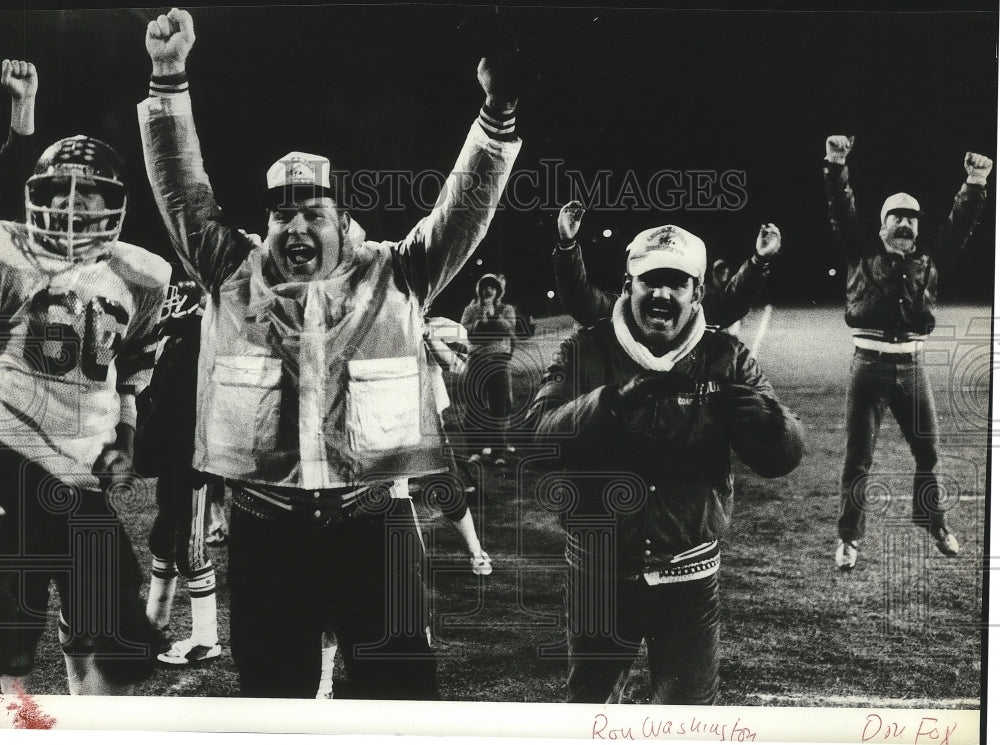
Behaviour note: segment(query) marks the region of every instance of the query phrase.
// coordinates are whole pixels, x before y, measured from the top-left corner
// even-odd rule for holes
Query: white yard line
[[[768,329],[772,312],[772,306],[769,304],[765,306],[762,315],[761,320],[751,345],[750,350],[750,356],[756,358],[761,344]]]

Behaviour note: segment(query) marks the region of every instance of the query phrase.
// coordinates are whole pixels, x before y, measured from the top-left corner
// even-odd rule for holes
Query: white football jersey
[[[113,443],[121,414],[119,393],[136,393],[148,384],[154,362],[157,323],[171,276],[168,262],[139,247],[119,241],[108,257],[93,264],[74,265],[32,249],[30,229],[20,223],[0,222],[0,445],[16,450],[65,482],[87,488],[98,487],[91,469],[104,448]]]

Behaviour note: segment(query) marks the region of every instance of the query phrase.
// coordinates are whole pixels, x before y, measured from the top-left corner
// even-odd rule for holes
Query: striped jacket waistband
[[[697,580],[715,574],[718,570],[721,562],[720,551],[718,541],[711,541],[697,546],[681,553],[674,555],[669,564],[652,570],[627,577],[636,580],[642,579],[650,585],[677,583]]]
[[[365,485],[340,489],[320,490],[276,489],[229,481],[232,490],[234,506],[263,519],[272,519],[282,515],[305,516],[336,522],[346,520],[360,513],[374,514],[387,508],[390,499],[398,496],[392,482]]]

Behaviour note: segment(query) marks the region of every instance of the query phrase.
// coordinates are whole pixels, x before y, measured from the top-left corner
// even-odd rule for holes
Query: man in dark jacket
[[[964,164],[968,177],[957,193],[951,213],[938,231],[918,238],[921,213],[918,201],[906,192],[889,196],[882,205],[878,235],[865,235],[857,215],[845,160],[853,145],[853,138],[835,134],[827,139],[824,175],[831,226],[847,261],[846,322],[851,328],[855,347],[847,396],[847,445],[842,477],[835,564],[842,570],[851,570],[856,565],[859,542],[864,537],[867,481],[882,418],[887,406],[897,421],[916,461],[912,497],[912,521],[930,532],[940,553],[950,556],[959,554],[959,543],[946,524],[939,483],[936,476],[938,428],[933,396],[922,358],[922,345],[935,326],[934,308],[937,292],[937,261],[951,259],[965,245],[986,201],[986,180],[993,166],[989,157],[967,152]]]
[[[709,326],[737,334],[740,320],[747,314],[761,292],[770,272],[770,265],[781,250],[781,233],[775,224],[762,224],[758,234],[754,254],[742,264],[735,274],[731,275],[723,260],[714,262],[711,280],[705,283],[702,304],[706,322]],[[589,326],[610,315],[617,296],[601,289],[589,282],[577,236],[585,209],[581,202],[574,200],[563,206],[557,219],[558,243],[553,252],[553,264],[559,300],[576,322],[584,326]],[[724,267],[726,272],[716,271]]]
[[[701,305],[706,265],[704,242],[686,230],[670,225],[641,232],[629,246],[625,287],[610,316],[563,342],[532,405],[539,441],[557,445],[565,473],[544,478],[539,485],[539,496],[561,513],[567,535],[569,572],[569,702],[618,702],[641,641],[647,641],[654,704],[712,705],[717,697],[720,611],[718,582],[719,542],[731,518],[733,501],[730,449],[759,474],[771,478],[789,473],[803,455],[799,420],[777,401],[772,388],[745,347],[733,336],[707,330]]]

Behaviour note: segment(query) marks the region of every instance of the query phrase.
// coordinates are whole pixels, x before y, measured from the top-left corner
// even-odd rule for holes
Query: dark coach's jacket
[[[845,320],[855,335],[891,342],[903,342],[924,337],[934,330],[938,278],[936,261],[950,260],[965,246],[985,204],[987,191],[982,185],[963,184],[956,195],[952,209],[944,224],[934,233],[922,232],[917,236],[915,252],[906,257],[887,251],[877,231],[864,232],[856,211],[854,194],[849,182],[848,166],[826,162],[823,167],[830,221],[837,241],[847,260],[847,278]]]
[[[658,374],[671,378],[670,392],[633,415],[620,419],[607,404],[609,391],[646,371],[626,353],[617,339],[611,319],[604,319],[591,328],[581,329],[563,343],[546,374],[530,412],[538,441],[557,445],[564,470],[539,481],[539,500],[560,512],[565,522],[596,527],[597,531],[568,531],[567,555],[572,563],[587,554],[608,554],[606,540],[595,536],[611,536],[614,544],[615,573],[625,576],[671,567],[678,556],[719,539],[728,527],[733,507],[733,483],[730,458],[731,447],[748,466],[767,478],[785,475],[797,466],[803,451],[801,426],[796,416],[777,401],[772,387],[742,343],[728,334],[707,330],[697,345],[668,372]],[[769,422],[754,431],[726,432],[709,418],[704,406],[709,397],[726,385],[738,383],[751,386],[766,399],[771,410]]]

